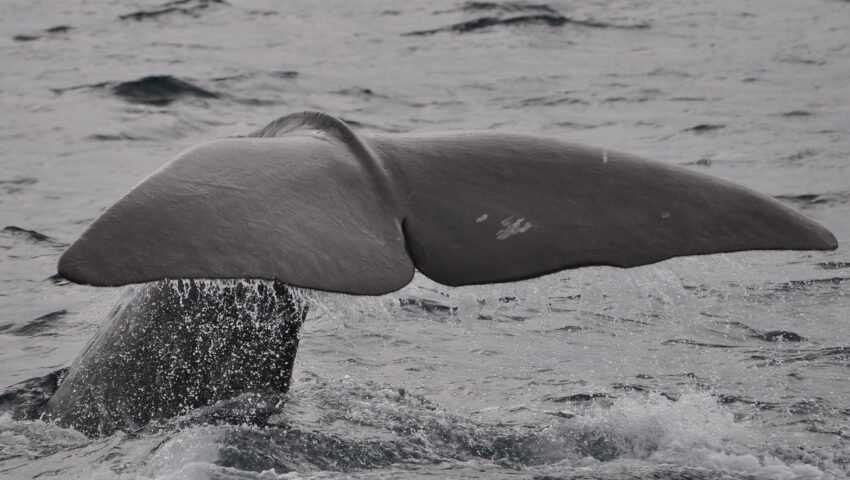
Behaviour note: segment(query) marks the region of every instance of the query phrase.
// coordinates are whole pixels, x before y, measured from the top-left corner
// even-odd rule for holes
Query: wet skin
[[[298,344],[298,332],[308,309],[284,284],[241,281],[222,284],[183,280],[155,282],[138,286],[131,296],[118,302],[84,351],[76,361],[45,408],[46,416],[90,435],[107,435],[119,430],[130,431],[154,420],[168,418],[248,392],[270,392],[285,393],[288,389]]]

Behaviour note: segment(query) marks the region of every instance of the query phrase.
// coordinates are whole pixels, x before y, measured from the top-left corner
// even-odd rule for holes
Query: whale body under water
[[[307,304],[293,287],[362,295],[390,293],[406,285],[417,271],[448,286],[514,281],[592,264],[631,268],[678,256],[750,250],[795,249],[831,250],[838,244],[830,231],[769,197],[719,179],[623,153],[532,136],[490,131],[469,131],[358,136],[341,120],[320,112],[303,112],[280,118],[252,135],[214,140],[187,151],[150,176],[98,218],[60,258],[58,273],[70,281],[98,286],[139,285],[113,309],[44,407],[45,416],[94,436],[129,430],[248,392],[287,392]]]

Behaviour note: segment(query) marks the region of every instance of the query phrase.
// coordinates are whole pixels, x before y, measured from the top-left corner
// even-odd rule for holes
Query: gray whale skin
[[[92,435],[134,428],[247,392],[286,392],[306,307],[288,286],[363,295],[381,295],[405,286],[417,270],[436,281],[451,286],[520,280],[565,269],[594,265],[634,267],[677,256],[766,249],[835,250],[838,242],[828,230],[767,196],[703,174],[617,152],[532,136],[486,131],[357,136],[345,123],[325,113],[303,112],[280,118],[252,135],[214,140],[185,152],[143,181],[98,218],[59,259],[59,275],[78,283],[105,287],[143,283],[111,313],[44,408],[48,417]],[[265,279],[275,283],[236,280],[220,286],[200,279]]]

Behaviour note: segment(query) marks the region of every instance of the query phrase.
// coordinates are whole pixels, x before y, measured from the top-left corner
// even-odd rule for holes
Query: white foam
[[[765,451],[763,447],[766,443],[756,430],[745,423],[736,422],[731,411],[722,407],[713,397],[704,393],[687,393],[675,402],[658,395],[624,397],[616,400],[607,408],[600,405],[591,407],[568,427],[572,434],[601,438],[618,452],[618,458],[633,458],[655,462],[708,469],[731,474],[747,475],[766,480],[817,479],[825,478],[823,472],[815,466],[798,463],[786,463]]]
[[[129,469],[123,470],[122,465],[117,466],[108,462],[100,462],[96,469],[65,476],[69,478],[95,480],[198,480],[213,478],[225,468],[214,464],[218,459],[221,446],[220,436],[223,430],[216,427],[194,427],[181,430],[162,443],[156,438],[142,438],[136,442],[131,438],[126,438],[121,443],[121,459]]]
[[[35,458],[43,455],[47,452],[59,448],[64,449],[86,444],[91,441],[84,435],[74,430],[61,428],[53,424],[37,420],[13,420],[11,413],[0,414],[0,458],[7,458],[20,457]]]

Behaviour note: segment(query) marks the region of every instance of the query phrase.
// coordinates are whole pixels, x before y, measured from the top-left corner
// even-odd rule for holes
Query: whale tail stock
[[[113,286],[171,278],[269,278],[300,287],[355,294],[384,294],[407,285],[416,269],[436,281],[451,286],[519,280],[569,268],[594,265],[629,267],[648,264],[677,256],[766,249],[835,249],[838,243],[828,230],[769,197],[736,185],[684,169],[616,152],[537,137],[489,131],[357,136],[340,120],[323,113],[307,112],[282,117],[249,137],[217,139],[189,150],[151,175],[97,219],[59,260],[59,274],[73,282],[102,286]]]

